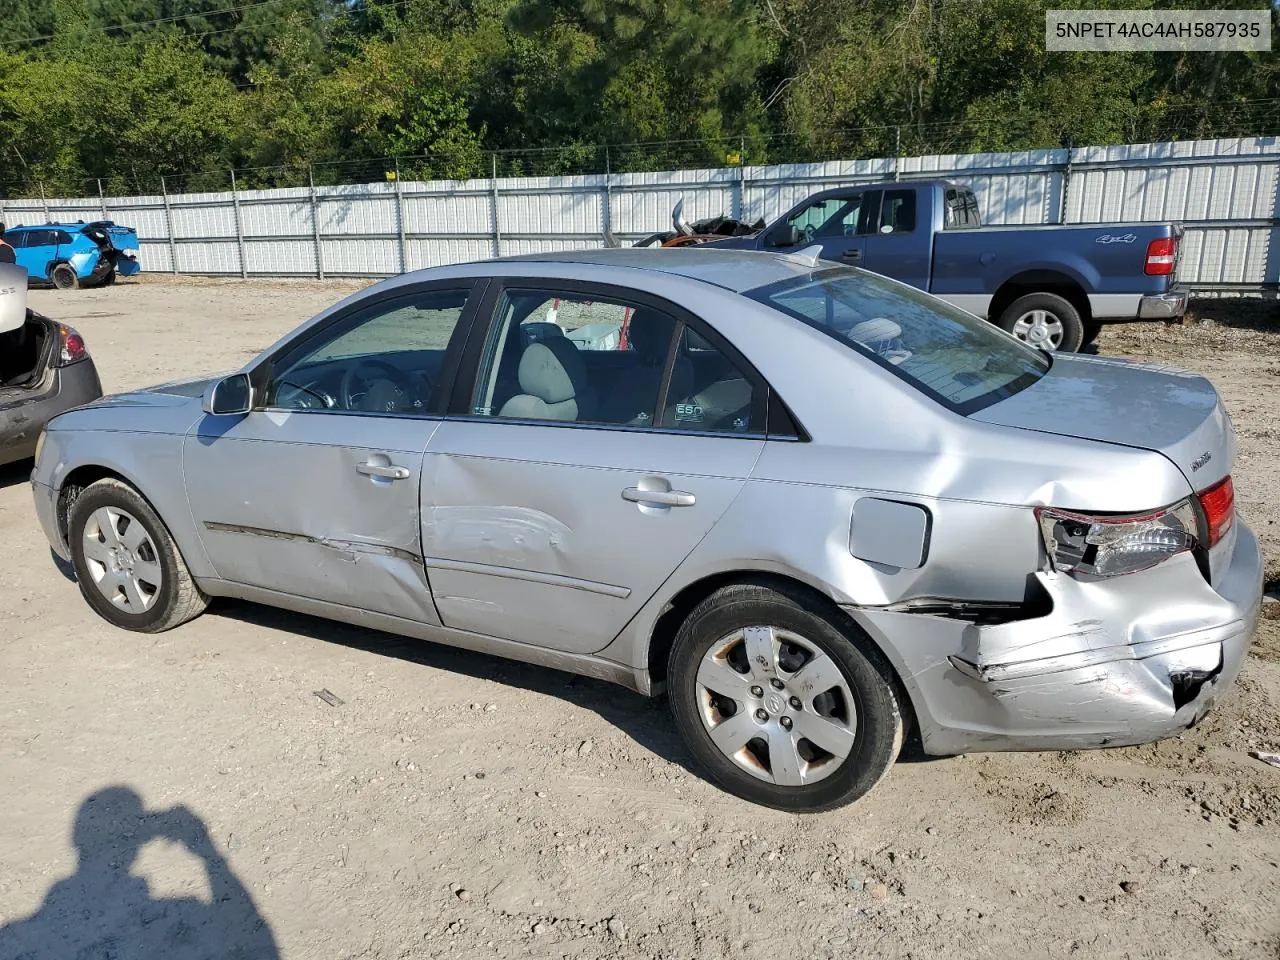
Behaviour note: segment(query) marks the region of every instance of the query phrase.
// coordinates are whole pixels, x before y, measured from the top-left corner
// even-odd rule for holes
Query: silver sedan
[[[85,600],[105,619],[129,630],[164,631],[199,614],[213,597],[232,596],[614,681],[648,696],[666,692],[688,748],[706,774],[733,794],[796,812],[831,808],[861,797],[889,770],[912,727],[926,753],[1086,748],[1138,743],[1175,734],[1197,722],[1236,677],[1260,608],[1261,564],[1257,541],[1233,509],[1233,429],[1213,387],[1196,374],[1077,356],[1046,356],[972,316],[893,280],[807,256],[676,248],[547,254],[430,269],[380,283],[322,312],[236,373],[109,397],[56,418],[45,433],[32,479],[37,510],[54,552],[72,561]]]

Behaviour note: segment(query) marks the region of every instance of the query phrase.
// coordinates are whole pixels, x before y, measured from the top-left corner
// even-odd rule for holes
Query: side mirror
[[[204,413],[212,415],[231,415],[248,413],[252,408],[252,388],[248,374],[237,373],[211,383],[205,390],[202,401]]]
[[[800,235],[798,230],[794,224],[787,224],[776,231],[773,236],[773,245],[779,247],[788,247],[797,245],[800,241]]]

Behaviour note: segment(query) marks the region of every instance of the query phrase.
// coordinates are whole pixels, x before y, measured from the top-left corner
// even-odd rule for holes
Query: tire
[[[117,275],[115,269],[113,268],[101,279],[100,284],[102,286],[110,286],[115,284],[117,280]]]
[[[1083,343],[1084,327],[1079,313],[1071,303],[1062,297],[1052,293],[1034,293],[1019,298],[1006,308],[997,321],[1000,327],[1027,343],[1050,351],[1077,352]]]
[[[73,290],[78,288],[80,284],[79,278],[74,269],[68,263],[59,263],[54,266],[50,272],[50,281],[54,287],[60,290]]]
[[[1083,325],[1083,335],[1081,347],[1093,344],[1100,334],[1103,325],[1095,322],[1085,322]]]
[[[884,777],[898,756],[904,737],[903,714],[892,671],[872,642],[832,605],[784,582],[761,581],[724,586],[700,603],[685,619],[677,633],[668,664],[669,699],[681,736],[707,777],[730,793],[752,802],[795,813],[817,812],[843,806],[865,795]],[[773,661],[758,665],[747,656],[748,646],[757,651],[773,650]],[[790,747],[779,754],[760,749],[765,743]],[[819,748],[805,734],[823,742]]]
[[[175,627],[203,613],[209,602],[193,581],[183,559],[167,528],[152,508],[131,486],[114,479],[103,479],[86,487],[71,508],[68,539],[77,580],[84,599],[101,617],[116,626],[137,632],[158,633]],[[141,532],[131,532],[136,522]]]

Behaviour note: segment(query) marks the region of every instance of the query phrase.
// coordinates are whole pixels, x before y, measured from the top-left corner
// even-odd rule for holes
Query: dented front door
[[[191,509],[210,561],[221,579],[435,624],[439,623],[425,579],[419,543],[419,485],[423,450],[439,421],[414,417],[382,417],[326,411],[264,410],[241,416],[205,416],[185,441],[183,466]]]

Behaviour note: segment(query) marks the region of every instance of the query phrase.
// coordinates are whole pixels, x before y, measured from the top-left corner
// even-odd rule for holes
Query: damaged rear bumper
[[[926,753],[937,755],[989,750],[1048,750],[1133,745],[1172,736],[1200,721],[1237,677],[1259,614],[1262,591],[1262,560],[1255,535],[1238,520],[1230,557],[1211,587],[1189,553],[1142,573],[1087,584],[1059,574],[1036,574],[1054,609],[1043,617],[985,626],[942,616],[853,608],[847,611],[868,631],[894,663],[911,696]]]

